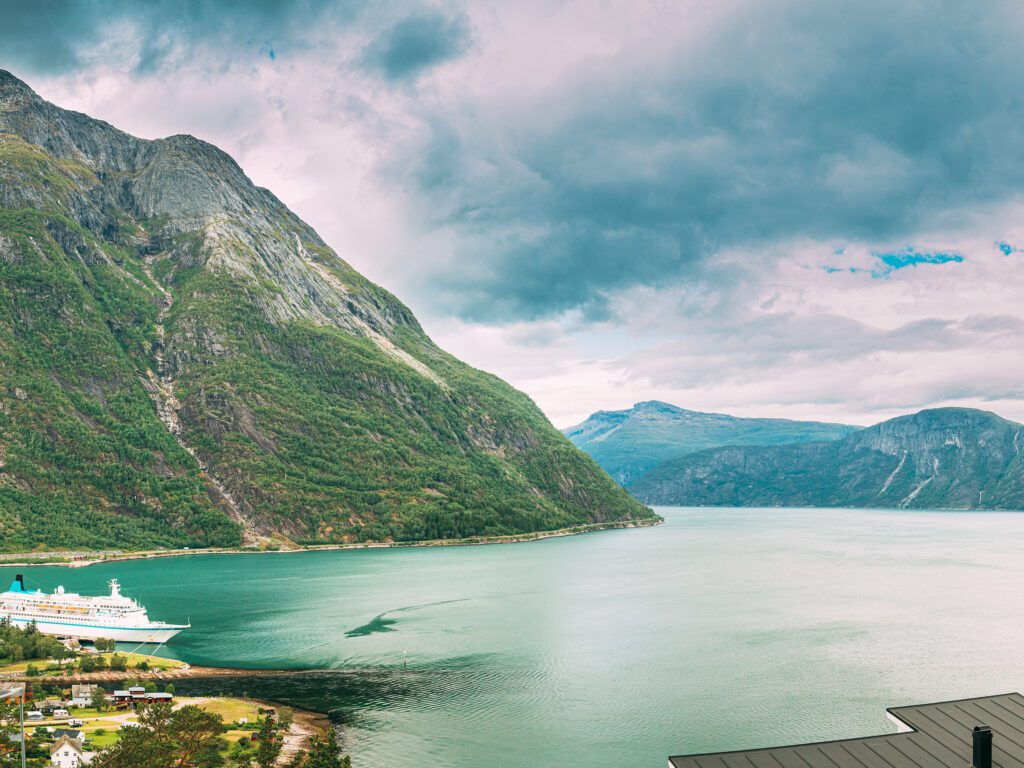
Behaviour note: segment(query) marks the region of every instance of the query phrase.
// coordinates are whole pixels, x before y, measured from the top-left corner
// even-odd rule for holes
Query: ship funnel
[[[14,581],[18,586],[18,591],[22,592],[26,591],[25,587],[24,578],[23,574],[17,574]]]

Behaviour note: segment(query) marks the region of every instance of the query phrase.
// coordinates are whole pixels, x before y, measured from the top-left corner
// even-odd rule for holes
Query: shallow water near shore
[[[664,765],[667,755],[890,732],[885,707],[1020,690],[1024,668],[1024,514],[898,511],[662,508],[667,523],[658,527],[607,531],[522,544],[426,549],[356,550],[244,556],[214,555],[109,563],[82,569],[25,567],[30,586],[102,593],[113,576],[157,618],[194,624],[173,643],[171,654],[196,664],[237,667],[318,668],[322,671],[277,677],[175,682],[179,691],[248,693],[330,713],[342,722],[357,768],[405,765],[614,768]]]

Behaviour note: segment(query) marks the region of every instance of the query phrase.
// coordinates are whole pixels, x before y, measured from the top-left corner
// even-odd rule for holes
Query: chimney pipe
[[[23,574],[17,574],[14,580],[20,584],[21,591],[25,591],[25,587]]]
[[[992,768],[992,729],[988,726],[984,725],[974,727],[973,732],[973,749],[972,768]]]

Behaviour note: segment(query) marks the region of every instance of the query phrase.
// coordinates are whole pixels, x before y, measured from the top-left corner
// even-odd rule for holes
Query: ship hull
[[[170,625],[151,627],[125,627],[103,626],[65,622],[54,622],[38,619],[34,621],[39,631],[44,634],[65,637],[71,637],[87,640],[94,640],[102,638],[123,642],[148,643],[166,643],[177,634],[188,627],[184,625]],[[10,617],[10,624],[21,627],[27,627],[32,620]]]

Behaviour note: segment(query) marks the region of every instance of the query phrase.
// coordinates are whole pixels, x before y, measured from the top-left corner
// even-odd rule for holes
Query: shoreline
[[[649,519],[587,524],[546,531],[498,536],[481,536],[458,539],[445,539],[404,542],[375,542],[298,545],[294,548],[262,549],[247,547],[226,547],[125,552],[114,550],[39,553],[34,560],[31,553],[0,553],[0,568],[51,566],[70,567],[85,567],[101,563],[202,555],[225,554],[239,555],[256,554],[295,554],[319,551],[467,546],[524,543],[607,530],[653,527],[665,521],[660,517]]]
[[[269,677],[321,672],[326,670],[313,668],[283,669],[257,668],[253,669],[211,667],[186,665],[181,667],[162,669],[115,671],[108,670],[60,675],[52,675],[41,674],[30,676],[21,672],[0,674],[0,679],[8,681],[24,682],[76,684],[106,682],[122,682],[129,679],[144,680],[161,680],[169,682],[184,679],[206,679],[240,677]]]

